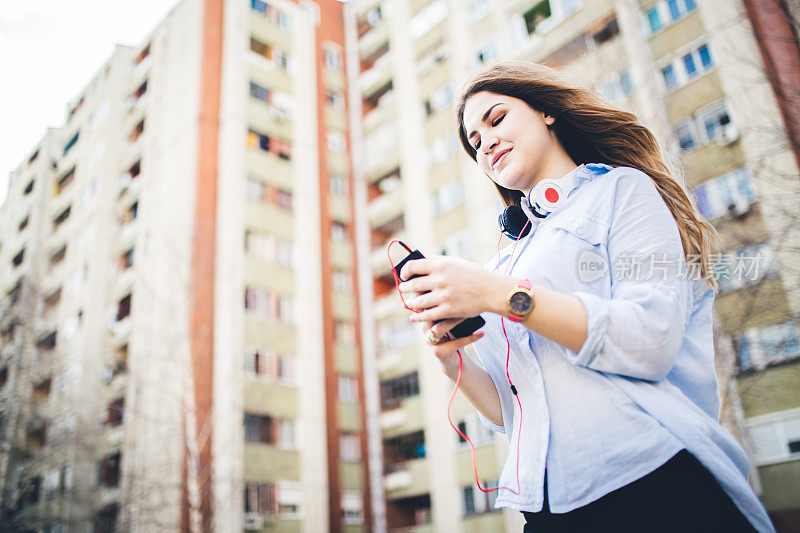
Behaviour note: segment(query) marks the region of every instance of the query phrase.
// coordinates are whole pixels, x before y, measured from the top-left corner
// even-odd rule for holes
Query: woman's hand
[[[431,322],[425,322],[424,324],[426,339],[427,343],[432,346],[434,355],[440,360],[444,374],[454,382],[458,376],[459,362],[457,350],[461,350],[467,345],[481,338],[485,334],[480,330],[467,337],[453,339],[451,335],[447,334],[450,329],[461,321],[461,319],[443,321],[435,325]],[[438,335],[433,331],[443,331],[442,335]]]
[[[400,274],[401,280],[416,275],[422,276],[401,283],[399,287],[404,296],[407,305],[416,312],[410,317],[413,322],[431,322],[443,319],[462,319],[478,315],[484,311],[501,312],[497,309],[505,296],[515,285],[513,278],[500,274],[487,271],[466,260],[443,256],[414,260],[404,264]],[[437,337],[441,336],[459,321],[456,321],[443,331],[436,331]]]

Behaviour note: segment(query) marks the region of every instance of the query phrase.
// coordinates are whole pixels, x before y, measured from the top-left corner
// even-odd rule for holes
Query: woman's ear
[[[544,116],[545,125],[549,127],[553,125],[556,119],[556,117],[552,115],[545,113]]]

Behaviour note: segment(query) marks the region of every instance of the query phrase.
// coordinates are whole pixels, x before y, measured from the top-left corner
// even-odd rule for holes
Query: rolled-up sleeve
[[[568,352],[572,363],[596,370],[652,381],[659,381],[668,375],[673,366],[684,337],[689,285],[684,274],[685,264],[679,231],[674,219],[651,179],[641,172],[631,170],[617,180],[608,241],[611,281],[611,298],[607,299],[589,292],[574,292],[586,309],[588,320],[588,336],[578,353]]]
[[[476,412],[481,422],[489,429],[495,432],[505,434],[506,432],[504,427],[493,423],[486,418],[481,412],[476,409]]]

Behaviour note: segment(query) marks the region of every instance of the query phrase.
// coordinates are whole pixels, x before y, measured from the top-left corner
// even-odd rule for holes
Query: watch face
[[[520,291],[513,294],[510,299],[509,302],[511,310],[514,314],[524,314],[529,311],[532,301],[531,297],[527,292]]]

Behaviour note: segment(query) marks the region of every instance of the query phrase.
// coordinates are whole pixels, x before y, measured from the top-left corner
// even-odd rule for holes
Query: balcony
[[[388,24],[385,20],[381,20],[361,37],[358,42],[359,56],[363,60],[368,60],[384,45],[388,42],[389,38]]]
[[[252,10],[250,10],[249,16],[250,30],[252,37],[266,43],[281,43],[281,47],[289,51],[291,50],[292,39],[290,35],[278,26],[278,24],[269,18],[263,13]]]
[[[383,228],[399,217],[402,217],[404,210],[404,196],[402,184],[388,192],[372,200],[368,206],[368,216],[371,227],[376,228]]]
[[[250,98],[247,107],[247,112],[250,123],[254,128],[270,136],[274,136],[291,139],[293,131],[293,119],[287,114],[282,112],[275,106],[267,104],[254,98]]]
[[[389,438],[419,430],[423,428],[425,419],[423,405],[421,396],[419,394],[403,399],[398,407],[388,410],[382,411],[379,417],[382,431],[384,438]]]
[[[363,95],[371,95],[377,90],[391,80],[392,76],[392,53],[386,52],[375,61],[370,68],[362,72],[359,77],[359,87]]]
[[[424,457],[423,459],[416,459],[407,461],[396,471],[384,476],[384,485],[388,499],[402,498],[420,495],[427,493],[430,489],[430,482],[427,461]]]
[[[132,321],[129,316],[119,321],[112,321],[110,329],[114,337],[114,344],[117,345],[125,344],[130,337],[132,329]]]
[[[381,321],[391,319],[398,319],[403,318],[407,320],[409,311],[404,308],[402,302],[396,289],[392,288],[386,295],[375,299],[373,307],[374,318]]]
[[[245,167],[248,173],[260,177],[265,177],[268,182],[291,190],[294,186],[293,171],[291,161],[283,159],[274,154],[269,153],[259,149],[250,149],[245,151]]]
[[[364,116],[363,121],[363,127],[366,134],[376,129],[378,126],[388,124],[395,115],[396,105],[394,92],[390,90],[378,99],[378,105]]]

